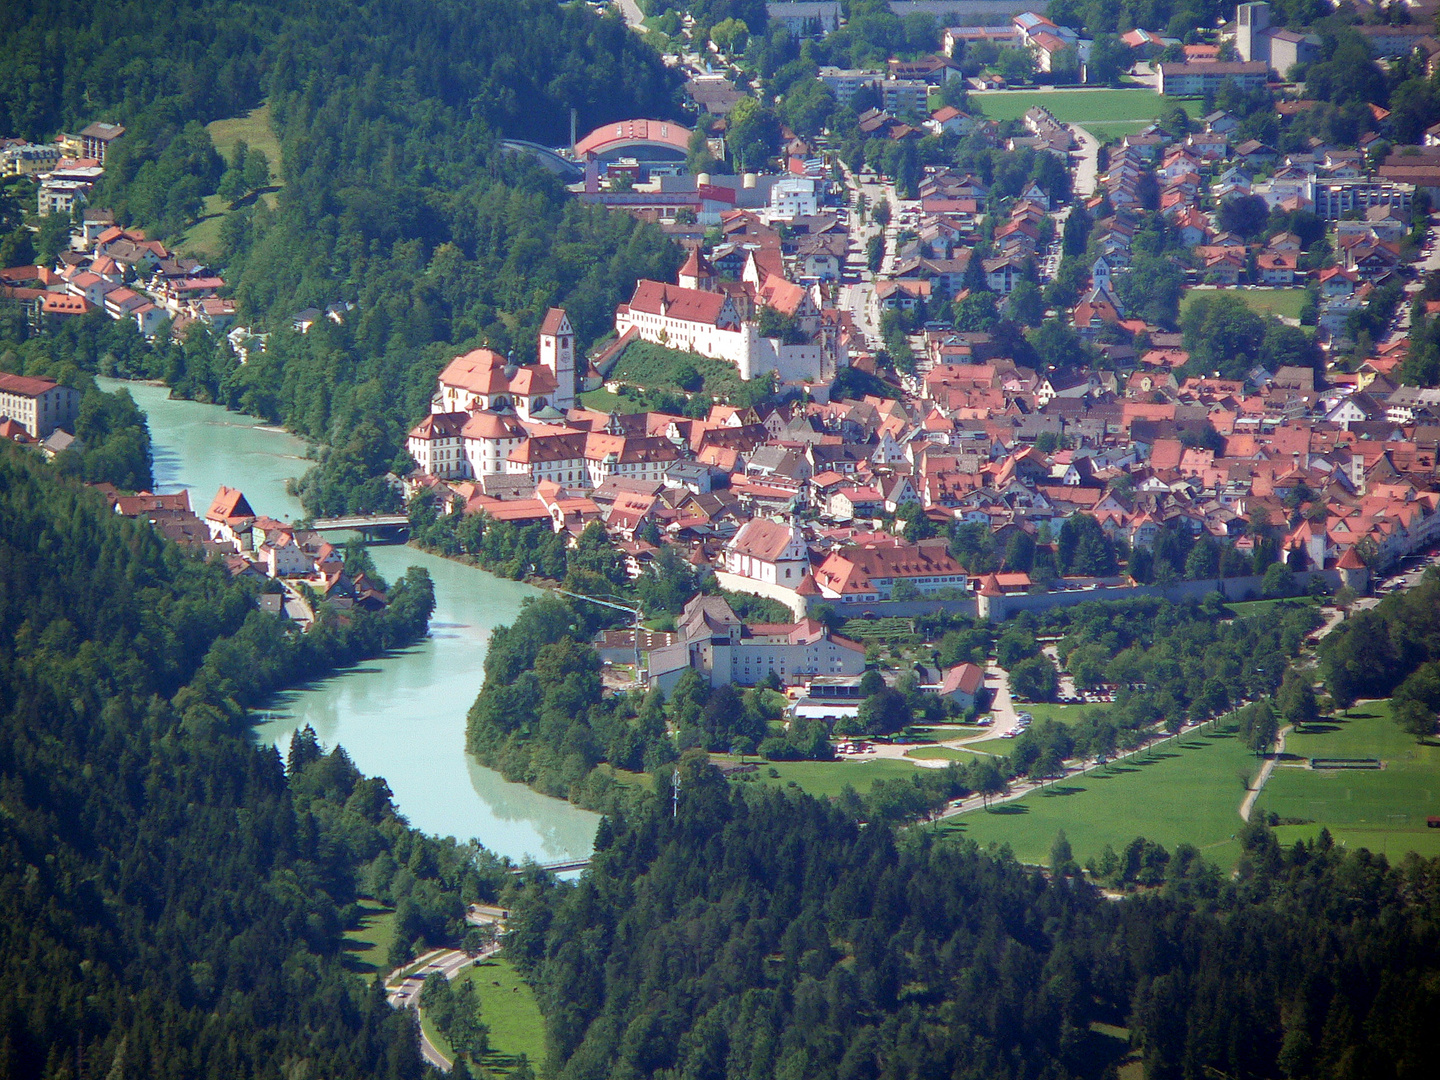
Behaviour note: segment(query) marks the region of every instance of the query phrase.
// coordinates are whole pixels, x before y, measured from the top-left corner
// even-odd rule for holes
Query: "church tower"
[[[716,291],[716,277],[714,269],[698,250],[693,249],[678,274],[677,281],[678,285],[683,288],[707,291]]]
[[[564,308],[550,308],[547,313],[540,329],[538,343],[539,363],[555,376],[557,387],[553,404],[557,409],[567,410],[576,406],[579,387],[576,369],[575,346],[575,335]]]

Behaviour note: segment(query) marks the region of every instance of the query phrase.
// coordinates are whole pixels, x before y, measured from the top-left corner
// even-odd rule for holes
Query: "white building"
[[[810,177],[789,177],[778,181],[771,188],[769,211],[772,219],[789,220],[817,215],[820,206],[819,181]]]
[[[59,427],[72,432],[78,412],[80,397],[78,390],[61,385],[50,379],[0,373],[0,418],[9,418],[20,424],[35,439],[44,439]]]
[[[753,686],[772,672],[787,686],[819,676],[856,676],[865,669],[865,646],[830,634],[819,621],[807,618],[797,623],[747,627],[721,597],[698,595],[687,604],[678,621],[678,642],[649,652],[649,682],[669,694],[685,671],[695,669],[714,687],[730,683]]]
[[[745,523],[726,546],[726,572],[768,584],[795,588],[809,571],[808,548],[800,530],[794,526],[756,517]]]
[[[422,472],[441,478],[457,478],[467,476],[467,464],[462,448],[461,431],[468,418],[468,414],[461,412],[449,413],[433,413],[425,417],[407,436],[407,450]]]

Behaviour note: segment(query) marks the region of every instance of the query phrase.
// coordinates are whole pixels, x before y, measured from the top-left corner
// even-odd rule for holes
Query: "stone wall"
[[[1262,598],[1262,575],[1232,578],[1176,582],[1168,585],[1148,585],[1103,588],[979,598],[979,613],[994,622],[1001,622],[1023,611],[1038,612],[1090,602],[1125,600],[1145,596],[1161,597],[1173,601],[1202,598],[1212,592],[1221,592],[1227,600],[1240,601]],[[1305,592],[1312,577],[1319,577],[1332,591],[1342,586],[1341,571],[1332,570],[1302,571],[1293,574],[1300,592]]]

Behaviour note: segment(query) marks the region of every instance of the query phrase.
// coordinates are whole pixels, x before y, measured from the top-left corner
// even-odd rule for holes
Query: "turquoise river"
[[[491,630],[512,621],[531,588],[408,547],[377,545],[371,549],[377,568],[392,581],[410,565],[425,566],[435,583],[436,607],[429,637],[415,646],[281,695],[262,716],[256,737],[286,750],[291,733],[308,722],[327,747],[340,743],[363,772],[385,777],[400,809],[413,825],[433,834],[476,839],[495,852],[517,860],[558,861],[589,855],[597,816],[505,780],[464,753],[465,716],[481,685],[483,659]],[[193,508],[202,516],[219,484],[240,488],[256,512],[285,520],[301,516],[299,502],[286,492],[286,481],[306,470],[305,443],[283,431],[218,407],[171,399],[165,386],[101,380],[104,389],[127,388],[148,417],[153,441],[156,491],[166,493],[188,488]]]

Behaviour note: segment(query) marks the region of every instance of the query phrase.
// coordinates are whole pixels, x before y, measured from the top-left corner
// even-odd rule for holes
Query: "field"
[[[394,910],[368,898],[361,898],[358,903],[363,912],[359,925],[346,931],[343,936],[346,967],[363,974],[370,974],[388,970],[388,957],[394,936]]]
[[[513,1068],[519,1055],[525,1054],[533,1068],[538,1069],[545,1056],[545,1040],[542,1017],[532,990],[520,977],[509,961],[495,957],[469,969],[462,977],[474,983],[480,996],[482,1021],[490,1028],[490,1051],[482,1064],[488,1072],[500,1071],[507,1073]]]
[[[914,764],[894,759],[872,759],[863,761],[819,762],[760,762],[758,771],[752,775],[760,782],[776,786],[787,786],[792,783],[812,796],[829,798],[838,796],[847,784],[863,795],[878,780],[912,776],[917,768]],[[715,760],[732,760],[719,755],[711,755]],[[772,768],[779,775],[772,777],[768,774]]]
[[[1243,289],[1222,290],[1242,299],[1248,307],[1262,315],[1273,315],[1283,318],[1298,319],[1307,297],[1307,290],[1303,288],[1267,288]],[[1209,294],[1211,290],[1192,290],[1183,293],[1181,304],[1182,317],[1187,306],[1194,302],[1194,298]]]
[[[280,179],[281,147],[270,125],[269,106],[267,102],[243,117],[213,121],[206,126],[217,152],[228,160],[236,143],[242,139],[251,147],[263,151],[269,160],[273,182],[278,187],[284,182]],[[219,253],[220,224],[228,205],[217,194],[205,197],[202,215],[184,235],[181,245],[182,249],[196,254],[213,256]],[[261,196],[272,209],[275,204],[275,192],[271,189]]]
[[[1228,868],[1241,853],[1234,837],[1242,823],[1237,810],[1244,795],[1238,774],[1253,778],[1259,763],[1232,732],[1205,733],[1166,743],[1153,754],[1124,759],[1114,766],[1063,782],[1020,800],[948,820],[943,829],[983,844],[1009,844],[1017,857],[1026,863],[1045,863],[1056,833],[1063,828],[1080,863],[1100,854],[1107,843],[1118,851],[1138,835],[1172,848],[1187,841],[1200,849],[1206,858]]]
[[[489,1075],[507,1075],[516,1067],[520,1055],[525,1055],[532,1069],[538,1068],[545,1056],[543,1020],[531,988],[522,980],[509,961],[502,958],[492,958],[465,970],[451,982],[457,989],[464,982],[473,983],[479,996],[481,1021],[489,1028],[489,1050],[481,1064]],[[438,1030],[427,1015],[422,1014],[422,1025],[427,1036],[446,1056],[453,1059],[455,1053],[448,1040]]]
[[[1023,90],[978,93],[970,95],[971,105],[995,120],[1020,119],[1029,108],[1038,104],[1047,108],[1063,123],[1073,123],[1085,126],[1100,138],[1103,132],[1090,127],[1092,123],[1100,127],[1132,125],[1120,128],[1119,133],[1134,131],[1177,104],[1192,112],[1195,106],[1193,102],[1162,96],[1149,89],[1132,89]]]
[[[1313,837],[1322,826],[1328,828],[1338,842],[1395,856],[1412,850],[1426,856],[1440,855],[1440,829],[1426,828],[1426,816],[1440,816],[1440,743],[1419,744],[1396,726],[1390,716],[1389,701],[1358,704],[1348,717],[1337,717],[1287,738],[1286,761],[1276,768],[1257,802],[1256,812],[1308,823],[1281,825],[1277,831],[1284,841]],[[1386,767],[1375,771],[1313,771],[1297,766],[1312,757],[1380,758]]]

